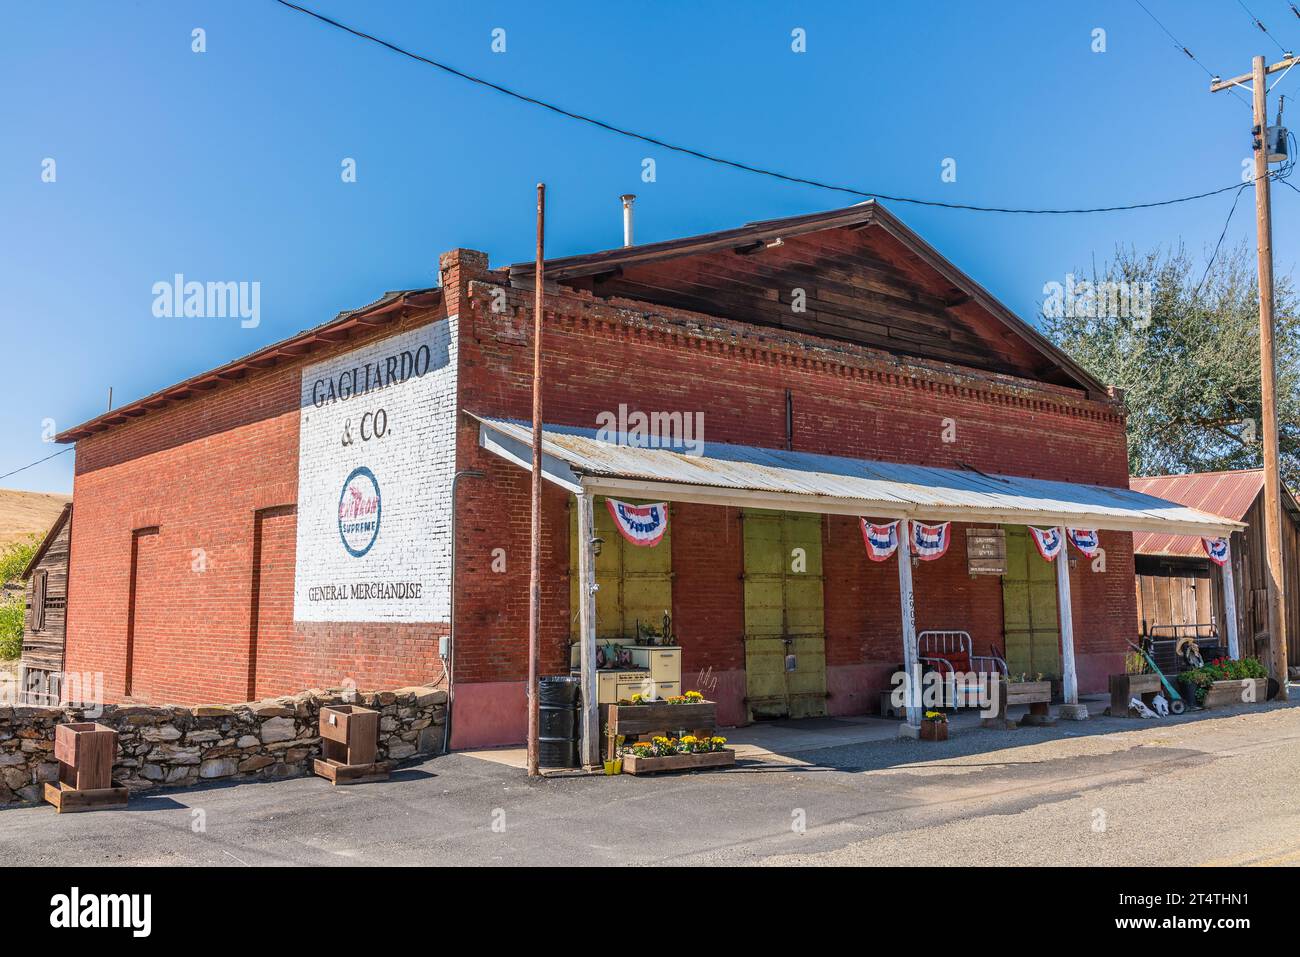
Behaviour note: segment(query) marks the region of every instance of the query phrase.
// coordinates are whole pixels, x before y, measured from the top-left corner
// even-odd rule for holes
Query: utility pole
[[[1251,73],[1224,81],[1215,77],[1209,90],[1214,93],[1250,82],[1253,95],[1253,142],[1257,223],[1257,257],[1259,300],[1263,463],[1264,473],[1267,606],[1273,673],[1280,686],[1279,699],[1287,700],[1288,665],[1282,539],[1282,509],[1276,400],[1276,379],[1274,349],[1274,293],[1268,134],[1266,76],[1288,69],[1300,62],[1288,52],[1281,61],[1267,66],[1263,56],[1253,57]]]
[[[532,381],[532,457],[530,575],[530,606],[528,648],[528,717],[527,772],[530,777],[539,775],[539,651],[541,596],[541,503],[542,481],[542,370],[545,185],[540,182],[537,186],[533,370]]]

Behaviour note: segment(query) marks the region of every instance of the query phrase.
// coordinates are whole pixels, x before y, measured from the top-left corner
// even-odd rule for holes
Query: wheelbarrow
[[[1186,702],[1156,664],[1149,652],[1144,648],[1129,641],[1129,646],[1142,657],[1151,671],[1159,677],[1162,684],[1170,699],[1170,710],[1173,715],[1182,715],[1186,709]]]

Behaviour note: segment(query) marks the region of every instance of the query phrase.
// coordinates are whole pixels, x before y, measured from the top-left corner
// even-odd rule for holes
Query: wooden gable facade
[[[21,687],[25,704],[59,704],[59,677],[63,671],[66,635],[68,579],[70,551],[72,503],[68,503],[36,551],[23,576],[26,590],[26,608],[21,665]]]
[[[1106,387],[876,202],[866,202],[850,208],[751,224],[731,230],[550,260],[546,264],[546,280],[606,299],[655,304],[865,346],[898,356],[922,359],[1079,390],[1091,398],[1108,399]],[[534,263],[520,263],[508,268],[510,282],[517,286],[531,286]]]

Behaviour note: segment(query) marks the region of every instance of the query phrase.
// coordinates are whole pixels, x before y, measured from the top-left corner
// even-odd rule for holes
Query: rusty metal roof
[[[1135,490],[1237,521],[1242,520],[1263,490],[1264,478],[1262,469],[1141,477],[1131,477],[1130,486]],[[1205,558],[1205,553],[1199,536],[1148,533],[1134,537],[1135,554]]]
[[[607,442],[592,429],[547,425],[543,431],[544,472],[550,481],[572,490],[583,486],[601,494],[623,494],[631,497],[662,496],[666,499],[889,518],[908,517],[923,520],[1071,526],[1132,532],[1149,531],[1219,536],[1241,528],[1240,523],[1126,488],[1095,486],[917,465],[709,442],[694,450],[637,447],[620,435]],[[531,467],[531,430],[528,423],[469,414],[480,423],[480,445],[525,468]]]

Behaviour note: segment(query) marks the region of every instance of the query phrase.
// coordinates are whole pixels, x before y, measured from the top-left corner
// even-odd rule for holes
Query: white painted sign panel
[[[456,318],[416,328],[303,369],[301,384],[299,465],[294,620],[326,622],[447,622],[450,599],[450,484],[454,468],[456,380],[455,341]]]

